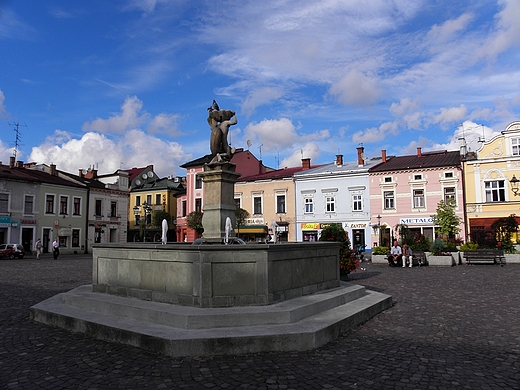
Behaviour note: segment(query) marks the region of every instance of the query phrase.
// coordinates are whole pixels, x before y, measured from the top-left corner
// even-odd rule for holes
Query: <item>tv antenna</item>
[[[260,160],[262,160],[262,148],[263,144],[262,144],[259,146]]]
[[[22,125],[21,126],[19,122],[16,122],[12,123],[7,123],[14,128],[12,129],[14,130],[16,135],[15,138],[15,142],[13,150],[13,156],[15,159],[16,161],[16,158],[19,146],[21,145],[20,140],[21,142],[21,137],[19,127],[22,126],[27,127],[27,125],[26,124]]]

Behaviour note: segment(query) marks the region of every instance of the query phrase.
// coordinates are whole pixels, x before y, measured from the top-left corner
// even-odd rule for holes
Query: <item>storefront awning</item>
[[[265,225],[241,225],[235,229],[235,233],[248,234],[267,234],[268,232],[268,227]]]

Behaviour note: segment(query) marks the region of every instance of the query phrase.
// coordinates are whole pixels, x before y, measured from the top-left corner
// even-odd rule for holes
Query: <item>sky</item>
[[[364,146],[366,158],[379,157],[383,149],[390,155],[414,154],[419,146],[423,151],[458,150],[463,137],[472,151],[520,118],[520,1],[516,0],[221,0],[75,0],[0,0],[0,161],[6,165],[14,152],[18,161],[55,164],[59,170],[75,173],[91,166],[101,174],[153,164],[158,176],[186,175],[180,165],[209,153],[208,109],[215,98],[221,109],[235,110],[238,124],[230,128],[229,141],[233,147],[248,149],[271,168],[299,166],[302,158],[311,158],[311,164],[332,163],[338,153],[347,161],[356,161],[357,147]]]

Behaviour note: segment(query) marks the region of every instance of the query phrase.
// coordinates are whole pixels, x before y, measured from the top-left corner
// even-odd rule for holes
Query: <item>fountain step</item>
[[[96,338],[135,346],[170,356],[198,356],[276,351],[306,350],[316,348],[327,343],[355,326],[364,322],[391,306],[391,296],[371,291],[349,283],[342,283],[340,288],[325,292],[302,297],[267,306],[254,306],[227,308],[195,308],[96,293],[92,293],[91,286],[82,286],[68,292],[56,295],[31,307],[30,317],[35,321],[87,334]]]

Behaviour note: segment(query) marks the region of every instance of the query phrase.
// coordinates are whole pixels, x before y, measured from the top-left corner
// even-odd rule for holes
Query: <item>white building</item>
[[[368,168],[380,163],[380,159],[366,161],[363,147],[358,147],[358,161],[343,163],[343,155],[337,155],[334,163],[303,171],[294,174],[295,185],[296,225],[297,241],[314,241],[318,239],[324,227],[331,224],[341,224],[347,233],[354,249],[361,245],[370,251],[372,246],[370,241],[371,235],[370,212],[369,181]]]

